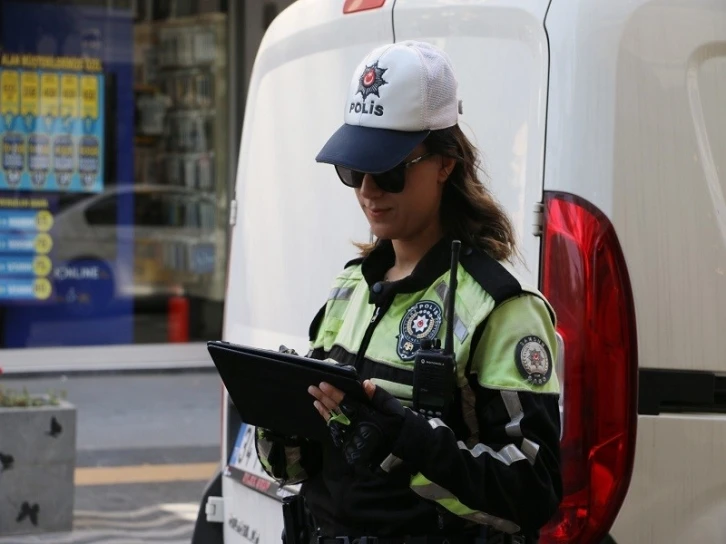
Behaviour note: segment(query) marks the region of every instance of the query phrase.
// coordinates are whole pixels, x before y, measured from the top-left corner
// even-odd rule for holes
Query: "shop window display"
[[[108,345],[201,341],[220,336],[226,265],[228,202],[227,149],[229,134],[226,85],[228,44],[226,2],[150,0],[78,3],[1,0],[0,135],[2,142],[0,177],[0,348]]]

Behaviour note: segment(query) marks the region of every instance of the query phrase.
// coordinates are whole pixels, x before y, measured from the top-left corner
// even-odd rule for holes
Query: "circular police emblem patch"
[[[436,337],[441,325],[443,312],[441,308],[436,302],[430,301],[420,301],[409,308],[400,323],[398,340],[397,353],[402,360],[412,360],[415,356],[415,352],[419,349],[422,340],[432,340]]]
[[[532,383],[538,385],[544,385],[549,381],[552,371],[552,364],[551,355],[548,347],[544,341],[536,336],[528,336],[521,339],[518,343],[515,350],[515,361],[518,369],[523,378]]]

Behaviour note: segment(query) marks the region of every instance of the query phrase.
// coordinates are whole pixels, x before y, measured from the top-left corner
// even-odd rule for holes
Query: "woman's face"
[[[439,155],[430,155],[421,161],[410,166],[405,171],[406,178],[403,191],[399,193],[388,193],[379,188],[371,175],[365,175],[362,186],[355,190],[359,203],[367,218],[374,236],[384,239],[411,239],[434,224],[439,225],[439,207],[444,184],[454,165],[453,159],[445,158]],[[426,148],[422,143],[410,153],[403,162],[407,162],[426,154]]]

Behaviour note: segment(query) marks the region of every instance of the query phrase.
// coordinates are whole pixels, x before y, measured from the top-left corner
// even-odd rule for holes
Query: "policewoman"
[[[478,178],[478,153],[458,126],[461,105],[451,61],[444,52],[427,43],[408,41],[373,49],[352,74],[343,123],[322,148],[316,160],[333,165],[341,182],[351,187],[376,239],[372,244],[359,244],[360,257],[347,263],[332,284],[331,293],[310,326],[310,356],[354,366],[365,381],[369,406],[344,399],[342,392],[324,383],[310,388],[311,400],[330,428],[330,440],[324,444],[274,436],[258,428],[257,453],[268,474],[289,484],[302,482],[301,492],[324,542],[342,538],[378,537],[378,542],[463,543],[486,542],[537,542],[539,531],[556,512],[562,495],[559,442],[558,379],[553,368],[557,355],[554,311],[539,292],[524,285],[502,265],[516,256],[515,235],[508,217]],[[416,413],[412,408],[416,351],[445,338],[451,240],[461,240],[454,317],[455,385],[442,393],[451,406],[446,414]],[[435,407],[443,399],[430,399]]]

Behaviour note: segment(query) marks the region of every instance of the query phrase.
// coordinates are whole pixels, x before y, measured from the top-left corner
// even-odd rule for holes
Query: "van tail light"
[[[386,0],[345,0],[343,8],[343,14],[349,14],[354,13],[362,11],[376,9],[382,7],[385,3]]]
[[[606,216],[588,202],[568,194],[545,192],[544,229],[541,290],[555,308],[558,320],[557,330],[564,345],[564,375],[562,455],[564,494],[559,512],[541,532],[542,544],[579,543],[598,543],[606,536],[616,517],[629,487],[634,457],[637,417],[637,351],[634,306],[626,265],[615,231]]]

